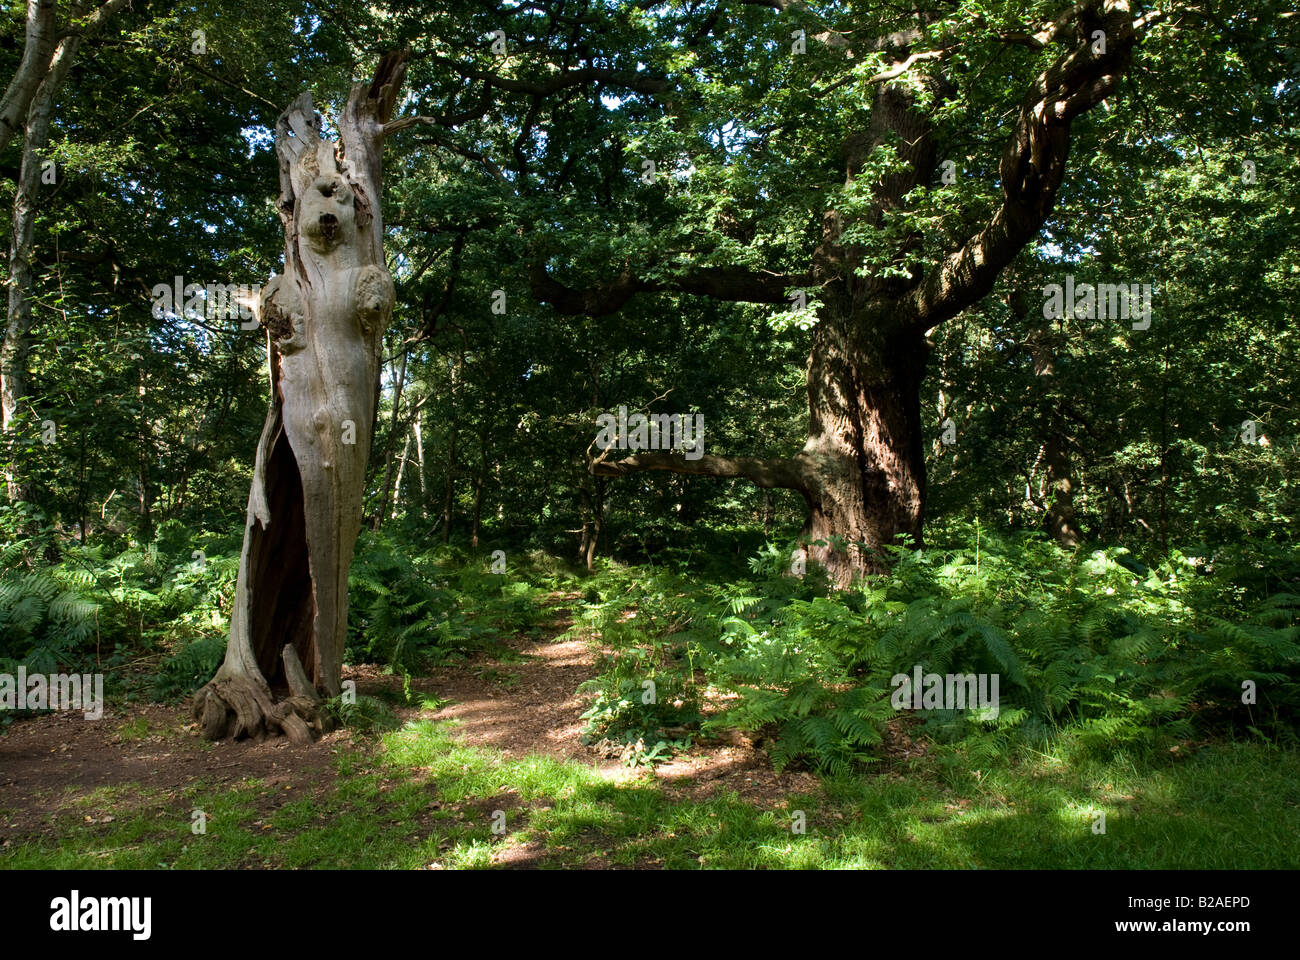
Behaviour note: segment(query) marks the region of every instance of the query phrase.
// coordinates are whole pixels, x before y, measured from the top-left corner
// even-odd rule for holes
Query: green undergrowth
[[[891,547],[891,569],[843,591],[830,590],[815,568],[793,576],[792,549],[770,545],[751,561],[751,576],[722,583],[701,582],[679,569],[608,565],[587,584],[571,635],[585,637],[602,649],[601,675],[586,685],[596,698],[588,715],[588,736],[663,746],[689,735],[739,729],[763,738],[778,769],[792,763],[840,773],[879,761],[882,731],[904,709],[921,723],[920,734],[940,743],[963,744],[975,759],[991,760],[1023,746],[1071,755],[1148,754],[1223,736],[1294,745],[1300,708],[1300,563],[1294,553],[1263,542],[1206,560],[1175,552],[1149,567],[1120,547],[1068,553],[1036,536],[993,535],[970,525],[951,528],[924,550]],[[998,679],[998,704],[916,704],[896,697],[900,679],[921,673]]]

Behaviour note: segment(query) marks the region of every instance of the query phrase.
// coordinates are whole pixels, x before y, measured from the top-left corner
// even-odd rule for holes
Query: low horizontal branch
[[[582,289],[569,287],[554,279],[542,264],[534,262],[529,268],[530,286],[535,299],[552,305],[560,314],[602,316],[618,311],[636,294],[675,291],[726,301],[776,304],[787,302],[787,290],[809,284],[809,278],[741,267],[700,267],[657,281],[645,281],[626,268],[613,278]]]
[[[684,454],[667,451],[643,451],[619,460],[596,460],[591,463],[590,472],[598,477],[618,477],[646,471],[664,471],[688,475],[745,479],[762,488],[773,488],[803,490],[808,486],[800,461],[788,458],[761,458],[702,455],[696,459],[688,459]]]

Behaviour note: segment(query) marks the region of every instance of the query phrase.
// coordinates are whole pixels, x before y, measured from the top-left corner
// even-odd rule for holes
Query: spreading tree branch
[[[1085,0],[1072,6],[1034,38],[1049,42],[1065,37],[1069,23],[1075,26],[1075,45],[1037,77],[1024,99],[1001,161],[1002,202],[988,223],[945,259],[908,294],[904,307],[912,322],[927,329],[960,312],[990,292],[999,273],[1038,232],[1051,212],[1064,175],[1069,149],[1071,120],[1111,95],[1128,64],[1137,36],[1127,0]],[[1104,52],[1096,52],[1093,34],[1099,29],[1104,35]]]

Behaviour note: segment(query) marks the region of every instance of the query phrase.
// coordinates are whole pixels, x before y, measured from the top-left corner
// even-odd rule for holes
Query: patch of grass
[[[150,734],[150,726],[147,716],[138,715],[133,718],[119,725],[116,732],[119,738],[123,740],[142,740]]]
[[[326,702],[325,709],[334,719],[339,726],[350,728],[364,734],[373,733],[395,729],[399,724],[398,718],[390,708],[383,701],[367,696],[357,696],[350,702],[342,697],[333,698]]]
[[[170,794],[136,784],[51,796],[51,827],[45,836],[16,840],[0,852],[4,868],[423,868],[467,869],[491,867],[494,854],[526,845],[532,867],[583,867],[599,860],[623,867],[710,868],[1290,868],[1300,860],[1300,759],[1296,750],[1228,743],[1157,763],[1123,757],[1070,763],[1030,752],[981,766],[952,750],[877,771],[826,778],[814,792],[786,797],[773,808],[763,809],[728,791],[700,801],[671,797],[651,777],[615,784],[587,765],[535,756],[513,758],[456,741],[452,724],[419,719],[380,737],[381,752],[373,758],[357,746],[336,755],[334,780],[306,795],[251,779],[234,785],[200,782]],[[195,809],[207,815],[206,834],[191,831]],[[1106,814],[1106,833],[1092,830],[1098,811]],[[801,811],[806,832],[791,829]]]

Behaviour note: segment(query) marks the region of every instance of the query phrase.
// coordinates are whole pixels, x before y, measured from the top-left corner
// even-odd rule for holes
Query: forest
[[[9,210],[0,396],[0,869],[458,869],[1294,869],[1300,862],[1300,16],[1287,0],[260,0],[10,0],[0,10],[0,179]]]

